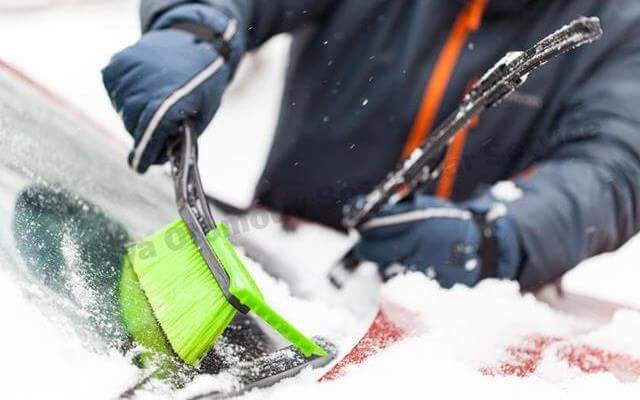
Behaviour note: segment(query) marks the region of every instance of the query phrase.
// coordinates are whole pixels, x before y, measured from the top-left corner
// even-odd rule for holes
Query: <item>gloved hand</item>
[[[167,145],[170,139],[177,134],[180,123],[186,119],[191,119],[197,134],[202,133],[212,119],[220,105],[222,96],[245,50],[244,39],[234,18],[211,6],[200,4],[189,4],[176,7],[162,14],[138,43],[116,54],[103,71],[103,81],[114,106],[123,119],[126,128],[134,138],[134,148],[129,157],[129,165],[142,174],[153,164],[159,164],[167,161]]]
[[[407,270],[422,272],[435,279],[446,289],[458,284],[473,286],[485,278],[516,279],[522,256],[514,225],[510,220],[505,205],[494,200],[490,195],[462,204],[456,204],[428,196],[417,195],[405,202],[384,208],[377,217],[367,222],[361,229],[361,240],[355,249],[356,256],[363,260],[377,263],[383,278],[387,279]]]

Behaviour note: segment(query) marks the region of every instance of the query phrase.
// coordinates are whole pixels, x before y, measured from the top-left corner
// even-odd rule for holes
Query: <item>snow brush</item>
[[[266,322],[306,356],[326,356],[325,350],[303,334],[268,305],[261,292],[228,239],[228,227],[215,222],[204,193],[197,164],[197,140],[189,123],[183,123],[180,139],[169,151],[180,219],[167,226],[145,240],[129,248],[123,261],[123,272],[120,287],[120,311],[126,327],[133,339],[144,346],[161,353],[177,355],[186,365],[196,365],[210,350],[231,322],[238,311],[245,314],[251,312]]]

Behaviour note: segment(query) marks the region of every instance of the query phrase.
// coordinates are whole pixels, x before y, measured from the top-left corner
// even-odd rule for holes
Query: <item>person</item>
[[[533,290],[554,281],[588,257],[617,249],[640,229],[640,3],[634,0],[472,0],[468,1],[410,0],[141,0],[142,39],[114,56],[103,72],[104,83],[114,105],[136,142],[128,163],[141,174],[152,165],[166,162],[166,143],[177,135],[179,123],[189,117],[200,133],[210,123],[242,57],[279,33],[290,32],[293,41],[279,121],[273,147],[255,195],[260,204],[282,213],[340,228],[342,208],[353,198],[367,193],[455,107],[472,83],[508,51],[524,49],[578,16],[600,16],[606,34],[600,41],[546,65],[501,106],[487,111],[469,128],[459,133],[444,156],[441,178],[402,203],[387,207],[363,228],[356,252],[359,258],[377,263],[386,278],[405,269],[423,271],[447,288],[457,284],[474,285],[484,278],[517,280],[524,290]]]

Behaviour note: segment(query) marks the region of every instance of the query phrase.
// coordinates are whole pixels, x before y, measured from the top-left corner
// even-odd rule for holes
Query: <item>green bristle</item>
[[[168,355],[172,355],[173,351],[167,342],[161,329],[151,309],[151,306],[141,288],[137,277],[134,271],[129,257],[125,256],[122,261],[121,277],[119,285],[119,308],[122,321],[127,331],[132,337],[134,341],[152,351]]]
[[[148,342],[144,326],[154,332],[151,336],[160,336],[152,324],[140,325],[132,315],[136,304],[140,304],[142,314],[147,315],[152,312],[169,344],[182,361],[194,366],[212,347],[216,340],[224,331],[235,315],[236,309],[228,302],[192,239],[183,220],[178,220],[155,234],[145,241],[130,248],[126,256],[130,263],[148,303],[140,300],[140,291],[129,290],[130,294],[139,299],[132,303],[121,300],[121,304],[132,304],[124,315],[129,329],[140,328],[132,336],[141,338]],[[230,292],[245,305],[308,356],[314,354],[322,356],[327,353],[298,330],[269,306],[228,239],[228,229],[222,223],[217,229],[208,233],[207,238],[212,249],[230,278]],[[152,340],[150,348],[164,349]],[[120,297],[127,297],[122,292]]]
[[[146,295],[155,316],[172,348],[182,361],[190,365],[195,365],[211,348],[217,339],[225,330],[237,312],[227,301],[192,239],[183,221],[178,220],[130,249],[128,254],[142,289]]]

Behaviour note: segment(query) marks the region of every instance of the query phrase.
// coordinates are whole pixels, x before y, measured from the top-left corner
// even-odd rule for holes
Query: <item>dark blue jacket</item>
[[[524,49],[579,15],[600,16],[606,34],[601,41],[551,63],[531,76],[524,88],[499,107],[486,112],[468,138],[452,199],[463,200],[490,184],[519,175],[534,164],[538,172],[522,183],[526,196],[509,206],[527,255],[519,280],[525,288],[534,288],[559,277],[587,257],[618,248],[640,228],[640,0],[492,0],[479,30],[470,35],[449,85],[437,119],[442,120],[459,102],[470,80],[482,73],[510,50]],[[334,226],[339,225],[341,206],[355,194],[366,192],[397,164],[436,60],[464,1],[440,0],[206,0],[239,18],[246,31],[248,48],[256,48],[277,33],[292,32],[294,40],[279,124],[271,155],[257,191],[258,201],[271,208]],[[143,30],[163,11],[187,0],[142,0]]]

